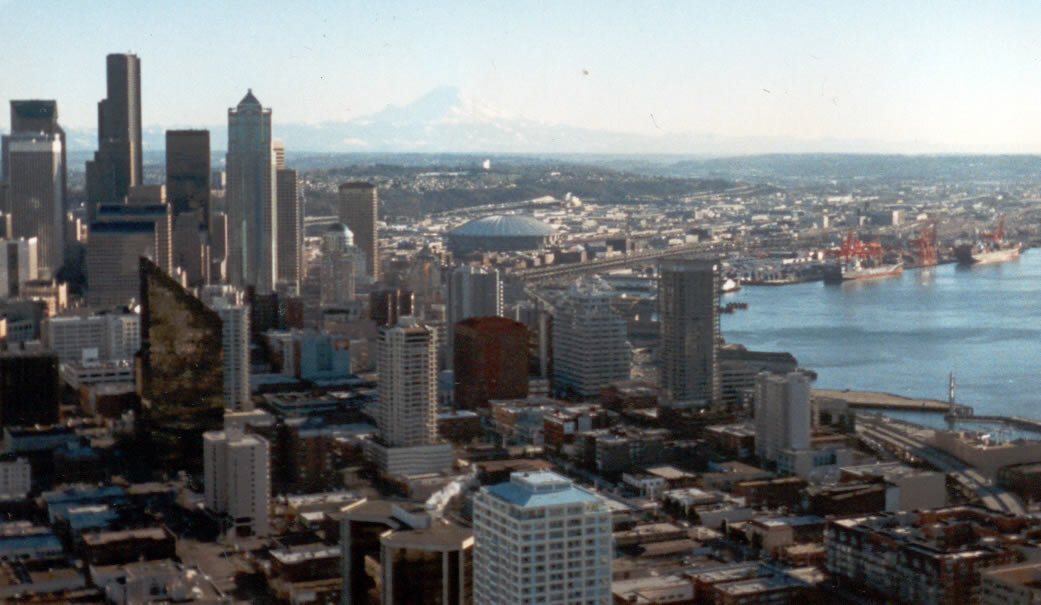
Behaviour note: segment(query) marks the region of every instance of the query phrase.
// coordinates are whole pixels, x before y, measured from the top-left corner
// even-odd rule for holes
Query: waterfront
[[[817,388],[879,391],[914,397],[947,400],[948,372],[955,371],[958,402],[974,407],[976,414],[1041,416],[1041,250],[1026,251],[1019,260],[995,265],[964,267],[949,265],[907,271],[898,277],[833,285],[806,283],[780,287],[748,287],[723,297],[723,302],[747,302],[750,309],[722,317],[722,329],[725,339],[757,350],[790,351],[802,366],[818,372]],[[943,422],[938,416],[928,423]]]

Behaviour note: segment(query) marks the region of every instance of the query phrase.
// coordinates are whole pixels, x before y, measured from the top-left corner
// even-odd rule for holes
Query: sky
[[[304,2],[161,2],[0,0],[0,102],[21,98],[57,98],[62,122],[73,127],[94,127],[97,101],[104,97],[105,54],[132,51],[142,59],[143,119],[146,125],[205,127],[226,122],[226,111],[250,88],[274,113],[276,122],[308,123],[347,120],[411,101],[438,86],[458,86],[467,99],[500,113],[546,123],[648,135],[693,133],[732,137],[793,137],[798,139],[891,142],[894,151],[937,146],[950,150],[1041,154],[1041,2],[928,2],[643,1],[385,2],[324,1]],[[0,131],[9,127],[7,111],[0,111]]]

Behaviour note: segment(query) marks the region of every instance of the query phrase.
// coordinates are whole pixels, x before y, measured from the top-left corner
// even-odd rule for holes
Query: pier
[[[818,389],[811,389],[811,397],[840,400],[845,402],[851,409],[866,409],[926,412],[948,414],[952,412],[952,404],[941,400],[909,398],[889,393],[864,391]],[[954,404],[953,409],[956,415],[961,418],[972,418],[972,407],[963,405]]]

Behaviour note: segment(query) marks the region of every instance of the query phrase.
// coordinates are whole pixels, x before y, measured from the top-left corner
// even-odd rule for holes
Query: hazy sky
[[[467,97],[504,113],[545,122],[647,134],[691,132],[735,136],[791,136],[808,139],[897,141],[987,151],[1041,152],[1041,2],[780,2],[659,2],[377,2],[55,2],[40,0],[0,0],[0,103],[13,98],[55,98],[64,123],[84,127],[96,124],[96,102],[104,96],[105,54],[134,51],[142,60],[144,121],[149,124],[203,127],[226,122],[226,112],[250,86],[265,105],[273,108],[276,123],[351,119],[391,104],[406,104],[437,86],[459,86]],[[0,112],[0,129],[8,129],[7,108]]]

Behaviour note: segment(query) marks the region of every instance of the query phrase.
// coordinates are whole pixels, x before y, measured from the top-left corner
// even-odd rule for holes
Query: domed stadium
[[[448,248],[455,254],[464,254],[480,251],[515,251],[539,249],[555,242],[558,234],[555,228],[529,216],[521,215],[493,215],[470,221],[448,232],[446,236]]]

